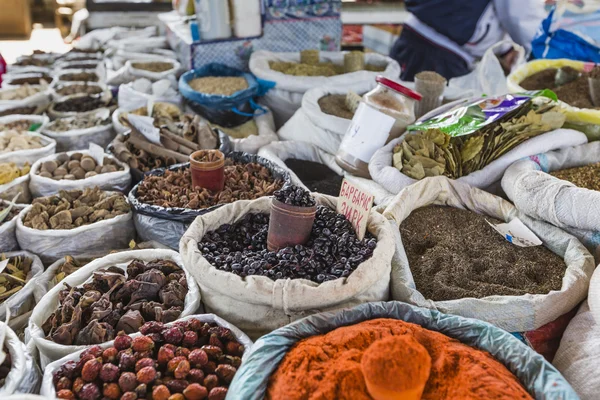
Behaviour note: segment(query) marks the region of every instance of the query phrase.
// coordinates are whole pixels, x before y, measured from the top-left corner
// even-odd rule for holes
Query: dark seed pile
[[[560,170],[552,172],[551,175],[560,179],[568,181],[579,187],[592,190],[600,191],[600,163],[597,163],[584,166]]]
[[[437,301],[450,300],[469,297],[478,298],[494,295],[546,294],[553,290],[560,290],[566,266],[563,259],[542,246],[522,248],[508,242],[486,222],[499,223],[500,221],[471,212],[451,207],[433,206],[416,209],[400,226],[401,239],[408,257],[410,268],[418,290],[427,298]]]
[[[85,112],[94,110],[102,107],[106,105],[104,101],[97,97],[87,96],[89,97],[78,97],[69,99],[55,104],[54,109],[60,112]]]
[[[274,197],[279,201],[288,205],[300,207],[313,207],[316,203],[315,199],[311,196],[309,192],[300,187],[293,185],[288,185],[274,192]]]
[[[325,165],[319,163],[297,159],[289,159],[285,161],[286,166],[294,172],[302,182],[306,186],[312,191],[338,197],[342,185],[343,177],[337,174]]]
[[[208,232],[198,246],[206,260],[218,269],[230,272],[243,277],[254,275],[266,276],[272,279],[307,279],[319,283],[348,276],[363,262],[371,257],[377,244],[375,237],[368,232],[362,241],[358,240],[351,224],[344,216],[324,206],[318,206],[310,238],[305,246],[299,245],[286,247],[276,252],[267,251],[267,237],[269,221],[269,214],[249,214],[234,225],[226,224],[214,231]]]

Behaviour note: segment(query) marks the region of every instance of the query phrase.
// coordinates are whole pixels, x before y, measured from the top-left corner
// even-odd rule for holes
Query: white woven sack
[[[51,97],[50,99],[49,85],[48,89],[34,94],[26,98],[17,100],[0,100],[0,111],[4,111],[6,109],[37,106],[45,108],[50,104]],[[13,90],[16,88],[10,88],[6,89],[0,89],[0,96],[4,90],[4,92]],[[35,86],[40,86],[38,85],[32,85]]]
[[[32,164],[39,159],[55,153],[56,145],[56,140],[47,137],[36,132],[27,132],[21,134],[40,137],[43,147],[35,149],[20,150],[9,152],[0,152],[0,163],[9,163],[13,162],[18,165],[22,165],[26,163]],[[0,133],[0,137],[4,136],[8,133],[4,132]]]
[[[268,213],[271,205],[271,198],[261,198],[253,201],[238,201],[196,218],[180,241],[180,250],[186,266],[194,276],[199,284],[206,310],[219,315],[238,326],[252,338],[256,338],[264,334],[305,316],[323,311],[344,308],[367,302],[389,300],[389,290],[390,262],[393,254],[393,236],[388,223],[379,213],[370,212],[367,229],[378,238],[377,246],[371,258],[363,263],[347,278],[330,281],[320,284],[304,279],[280,279],[275,281],[263,276],[251,276],[244,278],[218,269],[209,264],[198,249],[198,243],[207,232],[216,229],[226,223],[235,223],[249,213]],[[335,209],[337,199],[329,196],[314,194],[318,203]]]
[[[375,80],[366,80],[364,81],[359,81],[353,84],[335,87],[319,87],[308,90],[303,96],[301,108],[285,123],[278,132],[278,134],[282,140],[291,140],[308,142],[331,154],[336,154],[340,144],[351,122],[351,120],[324,113],[321,109],[318,102],[321,98],[331,94],[346,95],[350,90],[361,95],[369,91],[376,86]]]
[[[398,80],[401,72],[399,64],[389,57],[373,53],[365,54],[365,63],[387,67],[383,72],[360,71],[329,77],[312,77],[294,76],[271,70],[269,61],[300,62],[300,53],[275,53],[263,50],[252,52],[249,64],[250,71],[258,78],[277,83],[264,97],[260,100],[274,112],[276,125],[279,129],[300,108],[303,94],[312,88],[323,87],[345,87],[355,85],[359,82],[374,82],[376,77],[380,75],[393,79]],[[345,52],[320,52],[321,62],[332,62],[339,65],[343,65]]]
[[[464,183],[451,180],[444,177],[427,178],[404,189],[385,210],[383,215],[392,222],[397,247],[392,264],[392,298],[419,306],[435,309],[445,313],[483,320],[511,332],[525,332],[537,329],[570,311],[586,297],[592,273],[595,267],[593,257],[575,237],[547,223],[534,220],[521,213],[511,204],[505,200]],[[414,209],[436,204],[465,209],[507,222],[517,217],[543,241],[545,246],[563,258],[567,266],[560,291],[552,291],[548,294],[528,294],[520,296],[489,296],[481,299],[469,298],[445,301],[434,301],[427,299],[416,289],[398,228]]]
[[[600,392],[600,375],[592,372],[598,370],[600,363],[600,322],[593,316],[589,306],[589,300],[582,304],[577,314],[570,322],[562,337],[558,350],[552,363],[561,373],[573,388],[582,400],[597,400]]]
[[[63,152],[71,150],[81,150],[88,149],[90,144],[93,143],[98,145],[103,148],[106,148],[110,142],[114,139],[115,135],[113,129],[113,125],[109,123],[105,125],[101,125],[93,127],[81,129],[76,129],[60,132],[45,130],[42,131],[43,134],[57,141],[56,152]],[[79,117],[72,117],[72,119],[76,119]]]
[[[169,85],[169,90],[163,91],[157,95],[155,89],[153,92],[153,88],[156,88],[158,82],[151,83],[150,81],[146,81],[145,84],[138,84],[140,87],[145,86],[148,92],[145,92],[135,89],[135,82],[120,85],[118,92],[118,104],[121,112],[134,110],[142,107],[146,107],[149,100],[153,100],[155,102],[165,102],[174,104],[181,108],[182,106],[182,99],[176,89],[176,82]],[[140,81],[144,81],[143,77]]]
[[[38,175],[38,172],[45,161],[50,161],[56,159],[56,155],[52,155],[39,160],[31,167],[29,188],[34,198],[53,195],[57,193],[61,190],[67,190],[91,188],[97,187],[102,190],[111,191],[117,191],[126,194],[131,186],[131,177],[129,165],[120,161],[113,156],[105,153],[104,157],[112,160],[124,170],[100,174],[87,178],[75,180],[61,179],[63,180],[56,180]],[[69,151],[66,154],[70,156],[75,153],[90,154],[89,150]]]
[[[172,250],[156,249],[148,249],[146,250],[134,250],[111,254],[95,260],[86,265],[67,277],[58,285],[49,290],[40,300],[34,309],[30,319],[28,328],[32,339],[40,353],[40,361],[43,368],[49,363],[60,359],[68,355],[89,347],[84,345],[62,345],[47,339],[42,328],[43,324],[58,307],[59,301],[59,294],[66,284],[72,287],[80,286],[93,278],[94,271],[112,266],[116,266],[124,270],[130,262],[137,259],[146,262],[158,259],[165,259],[177,263],[184,271],[187,279],[188,289],[185,299],[181,317],[193,315],[200,306],[200,292],[193,277],[185,267],[178,253]]]
[[[512,149],[480,170],[478,170],[456,180],[494,193],[498,192],[500,181],[505,171],[511,164],[520,159],[542,152],[579,145],[587,142],[587,137],[581,132],[569,129],[557,129],[532,138]],[[392,165],[393,147],[404,140],[405,135],[394,140],[375,152],[369,163],[369,172],[374,181],[378,183],[391,193],[396,194],[406,187],[416,182],[416,180],[402,173]]]
[[[9,221],[5,220],[0,226],[0,253],[2,253],[16,250],[18,249],[18,245],[15,234],[16,226],[16,221],[19,216],[16,216]],[[0,200],[0,207],[4,209],[6,207],[10,204],[10,200]],[[19,210],[23,209],[28,205],[24,204],[14,204],[13,208]]]
[[[163,57],[171,59],[176,59],[177,55],[174,51],[166,49],[157,48],[155,49],[149,49],[144,52],[134,52],[122,49],[116,50],[114,55],[112,56],[111,60],[113,64],[113,69],[117,69],[123,67],[128,60],[142,61],[151,60],[156,60],[157,57]]]
[[[600,245],[600,192],[577,187],[571,183],[551,176],[548,172],[569,168],[577,167],[600,162],[600,142],[589,143],[539,154],[517,161],[507,169],[502,180],[502,187],[505,193],[518,209],[533,218],[543,220],[568,231],[576,236],[595,254]],[[595,256],[600,256],[599,250]]]
[[[175,79],[180,71],[182,65],[175,59],[162,58],[159,56],[154,56],[153,58],[146,60],[128,60],[123,67],[113,73],[109,73],[107,80],[107,85],[116,86],[129,83],[140,78],[145,78],[154,82],[159,80],[172,78]],[[153,72],[133,67],[132,63],[138,62],[136,61],[147,62],[151,61],[162,62],[167,62],[172,63],[173,67],[171,69],[161,72]]]
[[[56,393],[53,382],[53,376],[56,370],[60,368],[64,364],[69,361],[75,361],[79,360],[82,350],[75,353],[70,354],[59,360],[51,363],[45,367],[40,394],[46,398],[55,398]],[[180,319],[179,321],[187,321],[192,319],[196,319],[204,323],[215,323],[222,327],[230,329],[238,342],[244,346],[245,350],[247,350],[251,347],[253,343],[248,336],[234,325],[213,314],[199,314],[195,315],[190,315]],[[100,345],[103,349],[113,346],[113,341]],[[129,335],[134,338],[140,336],[140,332],[135,334]],[[170,326],[174,323],[170,323],[166,326]]]
[[[0,117],[0,126],[2,125],[21,120],[31,121],[32,124],[40,124],[40,126],[32,131],[37,132],[42,130],[49,122],[49,118],[45,115],[32,115],[14,114],[11,115]]]
[[[23,223],[23,219],[32,206],[28,206],[18,215],[16,230],[16,235],[20,248],[39,255],[44,263],[49,264],[67,255],[76,256],[83,254],[106,252],[116,249],[126,248],[131,240],[136,236],[132,218],[132,212],[109,219],[67,230],[39,230],[27,227]]]
[[[39,370],[32,357],[28,352],[24,343],[23,344],[13,330],[3,322],[0,322],[0,330],[6,330],[6,335],[3,343],[11,357],[11,366],[10,371],[6,377],[4,385],[0,389],[0,398],[5,399],[13,399],[12,394],[19,393],[36,393],[39,389],[41,382],[41,375]]]
[[[6,320],[6,310],[9,309],[11,318],[16,318],[32,310],[35,304],[35,299],[33,293],[36,279],[43,273],[44,267],[39,257],[27,251],[20,250],[18,251],[3,253],[7,258],[19,256],[23,256],[32,260],[31,269],[26,278],[26,283],[24,287],[4,301],[0,307],[0,321]]]
[[[257,114],[254,119],[258,129],[258,135],[252,135],[245,138],[236,138],[230,137],[230,138],[234,151],[236,151],[254,154],[258,153],[260,148],[278,139],[276,132],[273,114],[270,110],[267,109],[267,113],[258,116],[262,111],[258,110],[254,113]]]
[[[591,279],[588,300],[590,309],[595,320],[600,325],[600,269],[596,269]]]
[[[27,204],[31,202],[32,196],[29,187],[30,174],[29,173],[12,181],[6,184],[0,185],[0,199],[12,201],[13,198],[18,194],[19,194],[16,201],[18,203]]]

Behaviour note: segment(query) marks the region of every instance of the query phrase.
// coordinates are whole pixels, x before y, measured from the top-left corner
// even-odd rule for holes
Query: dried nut
[[[71,174],[66,174],[68,175],[64,175],[63,179],[68,180],[76,180],[76,177],[75,176]]]
[[[96,167],[96,163],[93,158],[86,157],[81,160],[80,165],[83,169],[87,172],[93,171]]]
[[[204,399],[208,396],[208,392],[207,388],[204,387],[197,383],[191,383],[183,392],[183,394],[187,400],[200,400]]]
[[[63,176],[68,174],[68,170],[65,168],[61,166],[62,167],[58,167],[54,172],[54,176],[61,175]]]
[[[222,349],[216,346],[208,345],[204,345],[201,349],[205,351],[210,359],[218,360],[220,356],[222,356],[223,352]]]
[[[64,177],[64,175],[55,175],[53,179],[56,180],[62,180]]]
[[[49,161],[46,161],[42,164],[41,169],[42,171],[46,171],[50,173],[52,173],[58,168],[58,164],[57,161],[53,160]]]
[[[74,159],[70,161],[69,161],[67,165],[68,170],[70,171],[76,168],[78,168],[80,167],[80,163],[78,160]]]
[[[156,370],[152,367],[145,367],[138,371],[136,375],[137,381],[143,384],[148,384],[152,382],[156,379]]]
[[[182,393],[176,393],[172,395],[171,395],[168,400],[185,400],[185,398]]]
[[[125,372],[118,378],[118,383],[120,387],[123,392],[133,392],[135,389],[137,385],[136,376],[134,373],[130,372]]]
[[[71,159],[74,160],[78,160],[78,161],[82,159],[83,155],[82,153],[74,153],[71,155]]]
[[[168,399],[171,395],[169,389],[164,385],[154,386],[152,393],[152,399],[155,400],[168,400]]]
[[[62,164],[69,161],[69,156],[65,153],[61,153],[57,155],[56,159],[57,163]]]
[[[84,177],[87,178],[98,175],[95,171],[89,171],[91,172],[87,172]]]
[[[50,172],[44,171],[43,171],[39,173],[39,176],[47,178],[53,178],[53,176]]]
[[[167,364],[167,372],[172,373],[173,373],[181,361],[187,361],[185,357],[174,357],[174,358],[170,360]]]
[[[101,173],[105,173],[116,172],[117,170],[117,168],[113,165],[104,165],[101,169]]]
[[[119,400],[121,397],[121,390],[119,386],[115,383],[105,383],[103,387],[103,393],[104,397],[105,397],[112,400]]]
[[[82,179],[85,177],[86,173],[81,167],[74,168],[76,169],[71,170],[71,174],[77,179]]]
[[[101,174],[102,166],[99,166],[99,165],[95,167],[94,171],[99,174],[100,172]]]
[[[223,387],[214,387],[210,392],[208,398],[208,400],[225,400],[225,399],[227,395],[227,388]]]

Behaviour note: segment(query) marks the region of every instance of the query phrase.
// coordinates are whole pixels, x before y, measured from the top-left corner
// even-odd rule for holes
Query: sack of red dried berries
[[[120,334],[112,342],[90,347],[49,364],[45,369],[41,392],[43,396],[66,399],[97,399],[101,398],[130,400],[150,398],[157,399],[167,399],[176,394],[181,398],[194,399],[225,400],[229,386],[242,362],[242,357],[252,344],[251,340],[239,329],[213,314],[189,316],[173,323],[164,324],[149,321],[140,328],[140,333],[129,335]]]

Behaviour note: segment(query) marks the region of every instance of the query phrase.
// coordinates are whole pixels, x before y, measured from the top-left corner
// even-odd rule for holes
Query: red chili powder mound
[[[533,399],[510,371],[488,353],[471,347],[440,333],[431,331],[414,324],[392,319],[376,319],[351,326],[338,328],[326,334],[302,340],[289,351],[269,381],[266,399],[277,400],[373,400],[367,390],[361,366],[362,357],[372,343],[380,339],[392,336],[411,335],[426,349],[431,358],[431,370],[422,396],[422,400],[502,400]],[[395,363],[365,363],[372,368],[380,368],[381,375],[389,375],[388,368],[394,368]],[[409,374],[406,368],[398,368],[397,379],[409,381],[419,374]],[[405,359],[407,365],[419,360]],[[373,376],[379,371],[368,371]],[[382,346],[373,346],[378,352]]]

